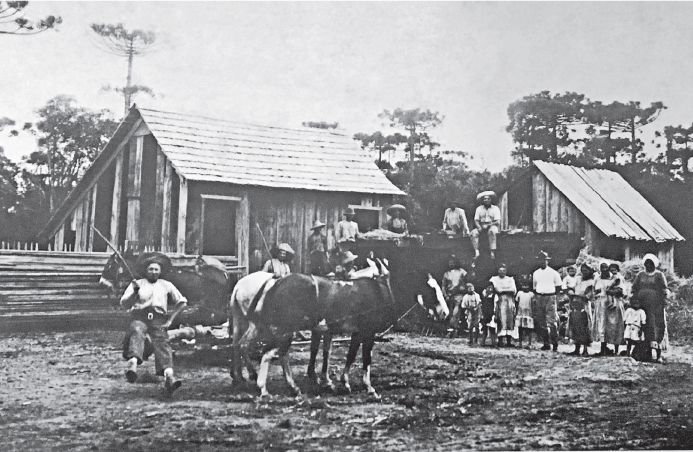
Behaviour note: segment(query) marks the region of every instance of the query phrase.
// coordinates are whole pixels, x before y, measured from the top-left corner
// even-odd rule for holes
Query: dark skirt
[[[580,311],[574,310],[569,313],[569,329],[568,336],[577,345],[590,345],[591,341],[591,335],[589,325],[589,318],[587,312],[583,310]]]
[[[646,314],[646,322],[643,328],[646,342],[660,342],[664,340],[666,327],[664,313],[664,297],[654,289],[647,288],[643,288],[636,294],[642,308]]]

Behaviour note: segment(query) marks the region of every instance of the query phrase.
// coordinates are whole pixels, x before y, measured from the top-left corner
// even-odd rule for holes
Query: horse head
[[[113,253],[109,258],[101,274],[99,285],[101,286],[110,292],[114,292],[116,287],[121,279],[131,279],[130,275],[122,276],[127,273],[127,271],[124,263],[117,253]],[[129,250],[124,253],[123,259],[131,259],[134,264],[136,257],[131,250]]]
[[[392,283],[396,298],[410,305],[410,303],[415,302],[421,306],[433,317],[437,320],[445,320],[449,315],[449,309],[445,300],[440,286],[434,277],[428,271],[419,268],[399,269],[392,270]],[[386,276],[391,272],[383,260],[378,260]]]

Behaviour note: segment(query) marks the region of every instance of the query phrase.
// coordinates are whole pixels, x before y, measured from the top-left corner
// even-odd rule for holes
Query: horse
[[[223,324],[227,319],[228,302],[231,284],[230,278],[223,263],[214,258],[206,256],[198,256],[193,266],[175,266],[161,277],[171,282],[188,300],[189,306],[178,316],[171,328],[175,328],[180,325],[190,324],[210,326]],[[125,265],[115,252],[109,258],[102,272],[99,283],[112,297],[117,298],[132,279]],[[129,250],[122,255],[130,269],[136,269],[137,254]]]
[[[269,395],[266,386],[267,375],[271,359],[279,356],[287,383],[297,396],[301,392],[293,380],[288,358],[288,352],[294,331],[313,329],[324,319],[331,334],[351,334],[351,342],[341,380],[347,390],[351,390],[347,375],[359,349],[363,345],[363,381],[370,396],[380,398],[371,384],[371,354],[376,335],[386,330],[413,306],[419,304],[442,320],[450,314],[438,284],[429,273],[406,269],[391,274],[385,269],[384,274],[375,278],[344,281],[336,281],[323,277],[293,274],[276,281],[254,304],[244,309],[250,326],[240,340],[241,352],[246,355],[249,344],[259,338],[268,341],[268,347],[262,358],[257,383],[263,398]]]

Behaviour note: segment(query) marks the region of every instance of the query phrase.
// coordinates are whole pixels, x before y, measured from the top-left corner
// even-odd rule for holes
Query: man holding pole
[[[175,379],[173,372],[172,351],[168,342],[168,330],[174,319],[187,306],[187,300],[171,282],[160,279],[161,274],[171,268],[171,260],[162,253],[144,253],[138,260],[138,267],[140,274],[145,273],[146,277],[132,282],[123,294],[120,304],[131,314],[131,322],[123,344],[123,358],[129,362],[125,373],[127,381],[133,384],[137,379],[137,366],[143,362],[147,337],[149,335],[154,350],[156,373],[165,377],[165,389],[167,397],[181,386],[181,382]],[[169,316],[168,309],[169,301],[174,307]]]

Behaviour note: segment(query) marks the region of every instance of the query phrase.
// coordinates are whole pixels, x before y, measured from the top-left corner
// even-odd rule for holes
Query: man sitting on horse
[[[129,363],[125,374],[128,382],[133,383],[137,380],[137,366],[143,362],[147,335],[151,340],[155,358],[156,374],[165,376],[165,389],[168,396],[174,392],[182,383],[174,378],[172,356],[172,351],[168,342],[168,335],[167,330],[175,318],[187,305],[187,300],[170,281],[159,279],[162,273],[168,271],[172,265],[169,258],[160,253],[144,253],[138,260],[139,274],[146,274],[146,278],[135,280],[129,285],[122,297],[120,303],[122,307],[128,310],[131,315],[131,322],[124,342],[123,356]],[[174,306],[173,311],[168,316],[168,305],[170,301]]]
[[[262,269],[263,272],[273,273],[275,278],[280,278],[291,274],[291,270],[288,263],[292,260],[295,253],[293,249],[286,243],[283,243],[278,246],[277,251],[278,251],[276,257],[272,256],[272,258],[265,263]]]

